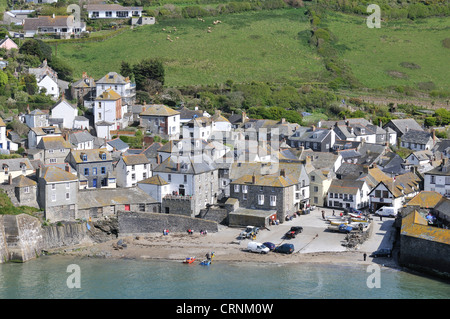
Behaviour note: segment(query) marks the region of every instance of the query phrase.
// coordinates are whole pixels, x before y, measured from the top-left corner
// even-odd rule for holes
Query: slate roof
[[[140,113],[140,116],[171,116],[175,115],[180,114],[179,112],[167,106],[160,104],[150,105],[144,112]]]
[[[232,184],[247,184],[260,186],[279,187],[287,187],[298,184],[298,180],[293,176],[288,174],[282,177],[280,174],[272,174],[270,175],[245,175],[229,183]]]
[[[69,140],[71,143],[77,145],[75,144],[82,143],[92,141],[94,140],[94,137],[87,131],[76,131],[78,132],[69,133]]]
[[[134,165],[144,164],[148,164],[150,163],[146,156],[143,154],[137,154],[135,155],[130,155],[122,156],[122,159],[127,166]]]
[[[12,179],[12,185],[15,187],[20,187],[18,188],[25,187],[35,186],[37,185],[36,181],[35,181],[30,178],[23,175],[20,175]]]
[[[441,164],[433,169],[426,172],[425,174],[431,175],[435,175],[450,176],[450,161],[446,158],[444,158]]]
[[[366,181],[358,181],[349,179],[341,180],[337,179],[333,179],[330,186],[328,190],[329,193],[335,193],[350,194],[355,195],[357,194],[359,190],[361,190],[365,182]]]
[[[84,153],[87,157],[87,162],[88,162],[111,161],[112,159],[110,154],[105,147],[101,149],[77,150],[73,150],[71,151],[71,155],[77,164],[86,162],[82,160],[82,156]],[[101,155],[102,153],[106,154],[106,160],[102,160]]]
[[[25,165],[26,170],[33,170],[33,166],[28,158],[14,158],[12,159],[0,159],[0,170],[1,168],[2,170],[5,165],[7,166],[9,171],[20,171],[22,170],[22,166]]]
[[[155,175],[153,176],[138,182],[138,184],[148,184],[157,185],[161,186],[171,184],[166,181],[160,176],[159,175]]]
[[[102,207],[115,205],[134,204],[142,203],[143,204],[152,203],[156,203],[156,200],[150,196],[138,187],[133,187],[129,188],[103,189],[99,189],[79,190],[77,198],[78,209],[87,209],[97,207]]]
[[[153,169],[153,173],[164,172],[164,173],[183,174],[199,174],[216,170],[215,164],[208,156],[204,155],[200,155],[196,156],[180,156],[178,157],[172,156],[168,158],[160,164]],[[180,168],[178,171],[178,163]]]
[[[59,182],[70,181],[74,181],[78,180],[77,176],[64,170],[64,169],[54,166],[46,166],[42,169],[41,178],[43,179],[48,183]]]
[[[202,117],[203,115],[203,111],[199,110],[192,110],[188,108],[183,106],[182,108],[175,110],[178,111],[180,114],[180,120],[190,120],[194,118],[195,117]]]
[[[432,208],[436,206],[443,198],[443,197],[440,193],[432,191],[422,191],[414,197],[405,205],[410,206],[418,206],[421,208]]]
[[[382,127],[385,128],[390,123],[393,125],[403,134],[408,130],[416,130],[423,131],[422,127],[413,119],[394,119],[392,120],[391,120],[386,124]]]
[[[130,82],[130,80],[129,79],[124,77],[116,72],[109,72],[103,77],[97,81],[96,80],[97,85],[100,84],[125,84]]]
[[[121,99],[121,98],[120,94],[119,94],[112,89],[107,89],[100,95],[95,99],[98,100],[116,100]]]
[[[50,126],[46,127],[34,127],[30,129],[38,136],[41,136],[49,134],[61,134],[61,130],[56,126]],[[53,133],[48,132],[50,131],[53,131]]]
[[[410,129],[402,135],[401,140],[403,142],[413,143],[422,144],[426,144],[433,138],[433,134],[429,132],[421,130],[414,130]]]
[[[124,150],[129,148],[129,145],[125,142],[123,141],[119,138],[115,138],[115,139],[107,141],[106,143],[117,150]]]
[[[55,16],[54,18],[51,16],[38,16],[40,17],[32,18],[28,18],[24,19],[23,28],[25,30],[36,30],[41,27],[67,27],[68,25],[68,16]],[[83,22],[80,23],[84,24]]]
[[[48,137],[42,137],[37,146],[37,148],[42,149],[49,150],[49,149],[53,150],[58,149],[68,149],[72,148],[72,145],[61,136],[50,136]]]

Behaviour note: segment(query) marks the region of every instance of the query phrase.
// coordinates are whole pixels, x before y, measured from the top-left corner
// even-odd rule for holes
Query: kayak
[[[194,257],[187,257],[183,262],[183,263],[190,264],[194,262],[196,258]]]
[[[211,264],[211,260],[205,259],[207,260],[204,260],[199,264],[204,265],[210,265]]]

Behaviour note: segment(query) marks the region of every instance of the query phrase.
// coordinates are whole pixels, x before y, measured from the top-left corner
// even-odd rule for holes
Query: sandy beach
[[[374,262],[396,268],[395,258],[379,258],[375,260],[369,257],[372,247],[366,249],[370,242],[363,246],[350,250],[341,244],[345,234],[327,232],[325,229],[327,224],[314,216],[308,216],[284,224],[261,230],[258,234],[256,241],[262,242],[270,241],[278,245],[284,242],[294,243],[296,248],[293,254],[288,255],[272,252],[265,254],[250,253],[246,248],[250,239],[239,240],[240,228],[220,227],[219,232],[202,235],[197,231],[193,234],[183,233],[170,233],[166,235],[159,233],[140,234],[126,236],[94,245],[59,251],[64,254],[82,257],[114,258],[165,260],[182,262],[186,257],[195,256],[197,262],[202,261],[207,253],[215,252],[214,262],[241,262],[288,263],[318,263],[355,265],[356,264],[367,264]],[[305,230],[297,238],[289,240],[282,239],[284,232],[291,227],[300,224],[305,225]],[[375,243],[374,248],[387,237],[375,235],[371,240]],[[365,252],[368,255],[365,262],[363,256]],[[374,225],[378,227],[376,234],[380,234],[379,229],[380,225]],[[118,243],[125,243],[124,247]]]

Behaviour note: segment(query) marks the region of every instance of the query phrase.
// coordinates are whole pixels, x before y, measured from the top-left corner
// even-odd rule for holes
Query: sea
[[[450,295],[450,282],[372,263],[365,265],[297,264],[271,264],[240,262],[228,262],[214,261],[210,266],[204,266],[199,263],[185,264],[179,261],[89,258],[75,258],[71,256],[53,255],[43,256],[25,263],[8,263],[0,264],[0,299],[175,299],[179,300],[210,299],[231,299],[235,300],[250,299],[255,300],[288,299],[448,299]]]

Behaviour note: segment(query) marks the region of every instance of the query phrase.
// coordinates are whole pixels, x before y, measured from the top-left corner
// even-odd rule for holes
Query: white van
[[[263,253],[267,254],[270,250],[270,249],[261,243],[255,242],[251,241],[253,242],[249,242],[247,246],[247,250],[251,252],[259,253]]]
[[[376,215],[381,216],[395,217],[397,214],[397,209],[393,207],[389,206],[383,206],[375,212]]]

